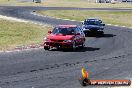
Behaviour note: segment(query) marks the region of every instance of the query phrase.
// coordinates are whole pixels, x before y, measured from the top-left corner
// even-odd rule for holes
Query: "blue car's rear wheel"
[[[100,31],[99,34],[99,36],[104,36],[104,32],[102,31]]]

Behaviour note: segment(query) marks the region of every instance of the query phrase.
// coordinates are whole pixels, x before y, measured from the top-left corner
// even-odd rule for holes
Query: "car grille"
[[[49,39],[53,42],[63,42],[63,40],[59,40]]]

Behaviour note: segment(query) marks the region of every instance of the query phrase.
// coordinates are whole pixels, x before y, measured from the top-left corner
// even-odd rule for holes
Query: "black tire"
[[[76,49],[76,43],[74,41],[72,45],[72,50],[75,51]]]
[[[45,50],[49,50],[51,48],[49,47],[44,47]]]
[[[84,32],[84,33],[86,37],[89,36],[89,32]]]
[[[87,34],[88,33],[84,32],[85,36],[87,36]]]
[[[85,39],[84,41],[81,45],[80,47],[82,50],[85,46]]]
[[[104,36],[104,32],[102,31],[101,30],[99,34],[102,38]]]

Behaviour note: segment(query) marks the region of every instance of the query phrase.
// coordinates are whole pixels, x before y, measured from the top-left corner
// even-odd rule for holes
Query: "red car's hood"
[[[74,35],[69,35],[57,34],[49,34],[47,37],[47,38],[57,40],[67,40],[72,39]]]

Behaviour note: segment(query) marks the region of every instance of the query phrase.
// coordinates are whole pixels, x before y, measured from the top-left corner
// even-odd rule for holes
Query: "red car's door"
[[[82,37],[83,39],[81,32],[79,28],[76,28],[76,36],[75,34],[76,38],[75,36],[76,40],[76,44],[79,45],[83,43]]]

